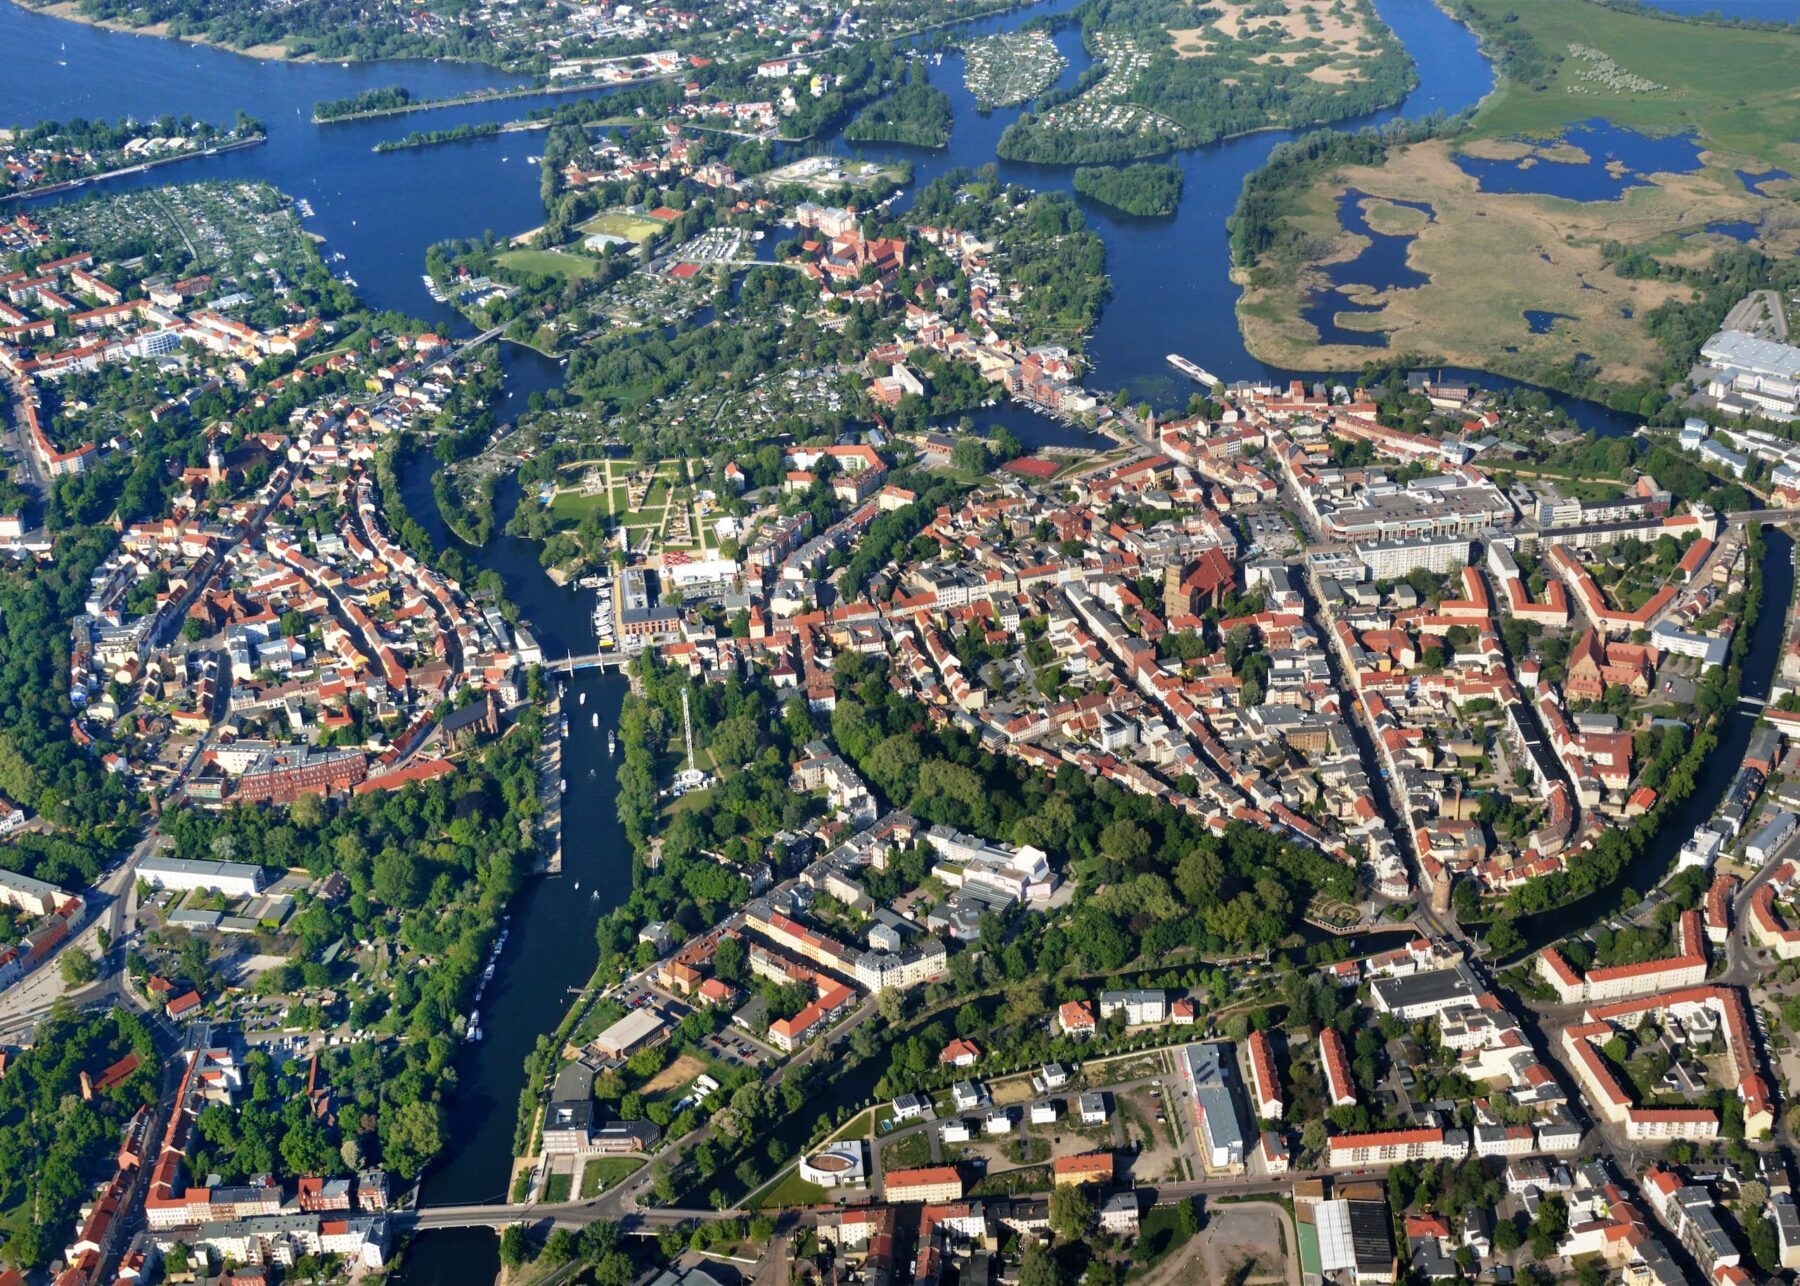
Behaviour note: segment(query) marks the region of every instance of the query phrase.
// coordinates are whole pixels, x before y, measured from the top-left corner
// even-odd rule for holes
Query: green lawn
[[[1783,167],[1792,159],[1796,114],[1800,107],[1800,35],[1681,22],[1649,14],[1627,14],[1587,0],[1467,0],[1480,17],[1480,27],[1530,34],[1550,69],[1541,91],[1524,84],[1507,85],[1479,111],[1475,124],[1479,133],[1492,137],[1559,134],[1567,125],[1597,117],[1652,133],[1697,132],[1717,147],[1746,152]],[[1571,44],[1597,50],[1627,74],[1662,87],[1637,91],[1604,83],[1594,75],[1595,63],[1570,55]]]
[[[822,1204],[827,1198],[826,1190],[799,1177],[796,1166],[786,1171],[780,1179],[754,1196],[748,1203],[750,1209],[763,1209]]]
[[[503,268],[526,273],[560,276],[569,279],[583,279],[595,275],[600,269],[599,262],[580,255],[555,253],[550,251],[521,249],[505,251],[496,257],[496,262]]]
[[[546,1177],[541,1198],[542,1203],[557,1204],[568,1202],[574,1177],[567,1173],[553,1173]]]
[[[550,508],[553,516],[560,520],[578,522],[592,510],[599,509],[603,514],[610,511],[608,493],[600,492],[590,495],[584,495],[578,492],[559,492],[553,497]]]
[[[641,1168],[645,1163],[639,1158],[601,1157],[589,1161],[583,1173],[580,1194],[583,1201],[595,1197],[604,1189],[609,1189]]]

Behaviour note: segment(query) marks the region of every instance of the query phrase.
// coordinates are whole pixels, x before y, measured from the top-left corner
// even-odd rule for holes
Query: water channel
[[[309,122],[313,103],[398,81],[423,98],[516,82],[494,69],[455,63],[291,64],[262,62],[212,49],[77,25],[0,3],[0,47],[29,74],[0,78],[0,122],[176,113],[227,123],[242,109],[269,124],[267,146],[113,181],[107,188],[223,178],[264,180],[313,206],[307,229],[322,236],[367,301],[466,335],[466,324],[426,294],[420,279],[427,245],[451,237],[515,233],[541,222],[537,167],[526,163],[542,136],[527,133],[379,155],[370,148],[418,129],[517,119],[548,98],[476,104],[418,115],[316,127]],[[512,936],[483,1004],[484,1041],[462,1052],[450,1151],[425,1179],[428,1203],[501,1199],[525,1054],[555,1023],[595,963],[594,921],[626,894],[630,857],[614,815],[615,778],[603,741],[623,699],[623,680],[589,677],[574,685],[565,761],[565,873],[532,883],[512,911]],[[1229,379],[1291,377],[1246,352],[1236,324],[1224,225],[1243,181],[1289,133],[1270,131],[1179,154],[1186,187],[1177,213],[1158,220],[1123,215],[1078,197],[1106,244],[1113,295],[1088,345],[1097,385],[1165,406],[1185,400],[1189,387],[1166,366],[1166,353],[1181,352]],[[1345,125],[1352,127],[1469,108],[1492,88],[1493,76],[1472,35],[1429,0],[1376,0],[1377,9],[1413,53],[1421,82],[1400,106]],[[557,587],[542,574],[535,546],[501,535],[469,557],[500,575],[549,654],[587,650],[589,594]],[[851,149],[869,157],[906,156],[920,185],[949,169],[994,163],[997,140],[1018,109],[981,113],[962,83],[962,56],[952,52],[931,68],[932,82],[952,97],[956,122],[949,148],[930,151],[874,144]],[[491,1280],[498,1267],[493,1237],[473,1232],[431,1234],[412,1251],[404,1280],[424,1284]],[[1764,612],[1753,639],[1744,690],[1767,692],[1793,578],[1786,538],[1771,533]],[[1750,720],[1740,713],[1729,722],[1711,770],[1639,864],[1649,873],[1709,811],[1741,755]],[[561,377],[556,362],[505,345],[506,419]],[[403,474],[406,507],[440,542],[452,540],[435,511],[429,459],[420,457]],[[1032,446],[1080,441],[1075,432],[1004,405],[989,414]],[[999,163],[1001,177],[1039,188],[1073,190],[1067,168]],[[1607,435],[1630,431],[1634,423],[1591,404],[1557,399],[1583,427]],[[977,32],[1008,30],[1039,14],[1069,12],[1078,0],[1050,0],[1032,9],[972,24]],[[1064,85],[1090,65],[1077,31],[1068,25],[1054,37],[1070,63]],[[1788,18],[1800,0],[1772,0],[1773,17]],[[1597,905],[1565,909],[1570,922],[1605,911]],[[1758,0],[1712,1],[1707,7],[1754,9]],[[502,492],[502,522],[519,498],[515,487]]]

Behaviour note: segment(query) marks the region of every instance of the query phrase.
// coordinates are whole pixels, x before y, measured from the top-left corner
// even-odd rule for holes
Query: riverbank
[[[26,10],[114,33],[158,38],[207,47],[263,61],[293,62],[300,63],[318,61],[313,54],[293,55],[283,44],[271,43],[239,47],[203,37],[171,34],[169,23],[165,22],[137,26],[117,20],[92,17],[82,13],[78,0],[62,0],[58,3],[44,6],[29,5],[20,0],[9,1]]]
[[[258,135],[229,143],[191,152],[159,158],[113,169],[49,185],[12,192],[0,196],[0,204],[10,201],[44,197],[130,175],[141,173],[184,162],[222,155],[262,145],[267,142],[267,135]]]

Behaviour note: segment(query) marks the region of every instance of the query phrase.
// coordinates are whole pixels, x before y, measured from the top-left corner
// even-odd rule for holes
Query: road
[[[141,1010],[143,1008],[124,981],[124,957],[137,930],[136,864],[156,848],[157,833],[153,828],[130,852],[125,861],[104,876],[100,882],[82,893],[90,907],[86,924],[28,976],[0,993],[0,1041],[15,1042],[29,1035],[30,1030],[47,1016],[58,999],[66,995],[82,1006],[110,996]],[[99,964],[99,978],[85,987],[71,989],[63,980],[59,957],[73,946],[87,951]],[[98,945],[101,929],[107,933],[111,945],[103,952]]]

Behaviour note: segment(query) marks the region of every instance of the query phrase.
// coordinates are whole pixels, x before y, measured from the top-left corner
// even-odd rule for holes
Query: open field
[[[1418,222],[1405,262],[1431,279],[1422,287],[1382,291],[1375,282],[1343,291],[1352,304],[1381,306],[1379,314],[1339,315],[1344,329],[1384,331],[1391,347],[1435,355],[1445,361],[1527,378],[1586,353],[1610,383],[1629,384],[1652,375],[1659,349],[1639,318],[1659,303],[1687,292],[1673,283],[1622,279],[1604,264],[1599,246],[1610,239],[1637,246],[1686,233],[1723,248],[1730,239],[1703,231],[1709,222],[1757,218],[1774,203],[1747,193],[1728,167],[1707,167],[1691,175],[1661,175],[1655,184],[1629,189],[1619,201],[1575,202],[1533,194],[1488,194],[1451,159],[1451,143],[1437,140],[1397,151],[1380,167],[1346,167],[1304,204],[1300,218],[1335,208],[1335,196],[1349,188],[1377,197],[1430,203],[1436,216],[1429,222],[1405,207],[1384,206]],[[1313,364],[1352,369],[1370,356],[1362,345],[1320,345],[1317,332],[1299,313],[1316,274],[1307,273],[1293,286],[1247,291],[1239,307],[1247,341],[1261,358],[1301,368]],[[1335,229],[1335,216],[1329,216],[1335,234],[1320,266],[1355,260],[1369,239]],[[1526,310],[1554,312],[1568,318],[1541,334],[1532,334]],[[1397,215],[1372,214],[1371,227],[1391,227]]]
[[[1382,162],[1326,170],[1283,195],[1282,224],[1303,238],[1302,262],[1261,263],[1239,301],[1239,319],[1250,349],[1263,360],[1302,369],[1353,369],[1385,348],[1566,388],[1592,380],[1621,388],[1657,379],[1667,357],[1643,322],[1647,313],[1669,299],[1691,297],[1683,285],[1620,276],[1605,264],[1601,247],[1611,241],[1688,268],[1741,241],[1774,257],[1800,253],[1800,185],[1785,174],[1800,171],[1800,35],[1726,28],[1621,12],[1580,0],[1465,0],[1460,7],[1506,66],[1542,67],[1530,82],[1505,78],[1462,135],[1390,149]],[[1357,277],[1372,239],[1340,225],[1338,199],[1351,189],[1368,195],[1359,206],[1373,234],[1410,239],[1367,260],[1402,259],[1407,273]],[[1314,324],[1306,315],[1314,299],[1341,310]],[[1319,334],[1326,325],[1370,337],[1367,343]],[[1589,128],[1597,120],[1636,132]],[[1428,205],[1430,218],[1398,201]]]
[[[1694,133],[1718,150],[1744,153],[1785,169],[1794,169],[1800,109],[1800,79],[1793,71],[1800,58],[1800,35],[1686,23],[1646,13],[1628,14],[1583,0],[1462,0],[1482,28],[1524,31],[1552,63],[1544,90],[1508,83],[1486,102],[1474,121],[1476,133],[1494,138],[1557,136],[1568,124],[1599,117],[1652,134]],[[1573,56],[1571,45],[1595,51],[1624,74],[1610,76],[1594,58]],[[1646,82],[1658,88],[1632,88]]]
[[[1220,14],[1205,26],[1168,31],[1177,56],[1183,59],[1214,57],[1244,46],[1254,50],[1248,60],[1260,67],[1304,66],[1307,77],[1323,84],[1342,84],[1358,77],[1363,62],[1377,50],[1373,41],[1366,39],[1362,15],[1333,0],[1290,0],[1282,14],[1256,12],[1266,7],[1253,0],[1214,0],[1205,7]]]
[[[648,1099],[683,1088],[707,1070],[707,1064],[695,1055],[685,1052],[665,1067],[641,1087],[640,1093]]]
[[[580,279],[592,276],[599,271],[600,265],[595,261],[584,256],[551,251],[517,249],[506,251],[497,256],[497,262],[503,267],[522,272],[560,276],[569,279]]]

